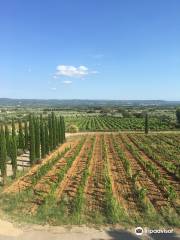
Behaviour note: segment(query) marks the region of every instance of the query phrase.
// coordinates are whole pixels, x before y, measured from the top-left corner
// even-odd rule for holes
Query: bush
[[[75,133],[79,131],[78,127],[75,125],[70,125],[69,127],[68,125],[67,131],[71,133]]]

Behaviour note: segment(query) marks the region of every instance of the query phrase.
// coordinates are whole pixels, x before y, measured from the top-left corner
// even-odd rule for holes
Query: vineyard
[[[1,195],[0,205],[3,210],[12,214],[15,218],[19,218],[40,223],[59,224],[101,223],[124,223],[134,225],[138,223],[145,224],[162,224],[176,226],[180,226],[179,218],[180,210],[180,190],[179,186],[180,172],[180,134],[148,134],[150,135],[139,134],[97,133],[70,138],[53,153],[46,158],[41,163],[34,166],[22,177],[15,181],[9,186],[5,187]]]
[[[141,131],[144,130],[144,119],[142,118],[124,118],[109,116],[103,116],[99,115],[101,116],[78,116],[66,117],[66,127],[67,131],[70,131],[70,127],[71,125],[75,125],[78,127],[79,131],[113,131],[132,130],[136,131],[137,130]],[[156,118],[150,118],[149,121],[149,129],[153,131],[168,130],[172,130],[175,128],[174,124],[170,123],[171,122],[161,120]]]

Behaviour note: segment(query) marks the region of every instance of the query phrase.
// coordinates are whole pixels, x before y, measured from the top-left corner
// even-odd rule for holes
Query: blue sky
[[[28,1],[20,0],[2,0],[0,8],[0,97],[23,98],[31,98],[82,99],[153,99],[180,100],[180,0],[85,0],[32,0]]]

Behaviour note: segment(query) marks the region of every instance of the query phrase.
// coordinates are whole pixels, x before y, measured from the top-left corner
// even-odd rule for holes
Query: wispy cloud
[[[71,84],[73,82],[69,80],[65,80],[61,82],[64,84]]]
[[[83,77],[89,74],[88,68],[87,67],[82,65],[78,67],[72,66],[62,65],[58,65],[56,69],[56,74],[55,72],[54,78],[57,78],[58,76],[75,77]]]
[[[85,79],[87,75],[100,73],[98,71],[94,70],[89,70],[89,68],[83,65],[78,66],[78,67],[70,65],[59,65],[56,67],[56,71],[54,75],[53,76],[54,79],[58,79],[62,77],[66,77],[67,79],[62,81],[63,84],[70,84],[73,82],[69,80],[69,79],[76,78]]]

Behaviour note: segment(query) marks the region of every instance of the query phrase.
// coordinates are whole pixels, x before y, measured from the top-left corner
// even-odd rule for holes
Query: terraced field
[[[180,177],[180,134],[150,134],[146,136],[142,134],[97,133],[73,137],[39,164],[31,169],[27,174],[16,181],[11,185],[5,188],[1,195],[0,203],[2,209],[17,218],[20,210],[22,213],[21,218],[31,221],[54,224],[104,223],[115,223],[136,225],[137,223],[147,225],[155,223],[176,226],[180,226],[180,187],[179,183]]]

